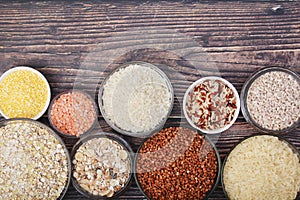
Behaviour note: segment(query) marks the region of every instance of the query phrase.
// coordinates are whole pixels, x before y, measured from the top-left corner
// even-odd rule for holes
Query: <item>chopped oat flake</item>
[[[131,162],[128,151],[125,150],[123,146],[116,141],[108,138],[104,138],[94,138],[82,144],[77,150],[74,156],[73,162],[74,166],[74,171],[73,176],[82,189],[86,190],[86,191],[95,196],[101,196],[112,197],[115,193],[119,191],[125,186],[129,179],[131,170]]]
[[[10,123],[0,128],[0,199],[58,199],[66,186],[68,178],[68,164],[65,150],[58,140],[46,129],[38,125],[28,122],[21,121]]]
[[[231,123],[235,114],[237,111],[237,100],[233,91],[233,90],[220,80],[206,80],[201,83],[197,85],[192,89],[188,95],[186,103],[186,110],[188,116],[195,125],[201,129],[208,130],[213,130],[222,128],[227,125]]]

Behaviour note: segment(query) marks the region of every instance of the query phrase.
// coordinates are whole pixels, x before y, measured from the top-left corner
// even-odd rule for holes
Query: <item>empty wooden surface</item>
[[[175,105],[166,125],[186,124],[181,108],[182,97],[189,84],[203,76],[212,75],[221,76],[231,82],[240,91],[247,78],[255,71],[263,67],[272,66],[279,66],[289,68],[300,74],[300,2],[267,2],[213,1],[209,2],[179,1],[82,1],[0,1],[0,73],[14,66],[23,65],[34,67],[43,73],[50,83],[53,96],[64,90],[73,88],[85,90],[97,99],[99,85],[109,72],[120,63],[137,60],[147,61],[158,65],[170,78],[175,91]],[[247,136],[260,133],[248,124],[240,113],[236,123],[228,130],[216,136],[216,144],[222,160],[236,143]],[[145,199],[134,182],[128,190],[119,199]],[[300,129],[283,136],[300,150]],[[64,199],[87,199],[78,193],[71,185]],[[226,199],[220,183],[210,199]],[[124,136],[135,151],[141,140]],[[100,114],[99,125],[104,131],[112,131]],[[70,151],[76,141],[63,138]],[[39,120],[48,125],[47,114]],[[281,6],[276,11],[276,6]]]

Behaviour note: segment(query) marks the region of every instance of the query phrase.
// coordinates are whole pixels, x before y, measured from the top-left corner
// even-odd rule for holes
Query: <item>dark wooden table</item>
[[[23,65],[34,67],[43,73],[49,81],[53,96],[64,90],[73,88],[85,90],[97,99],[97,94],[99,85],[105,76],[118,64],[129,61],[140,60],[157,64],[169,75],[175,91],[175,105],[166,125],[186,124],[181,108],[183,95],[188,86],[194,81],[203,76],[212,75],[220,76],[232,82],[239,92],[247,78],[255,71],[265,66],[279,66],[289,68],[300,73],[300,2],[268,2],[212,1],[208,2],[180,1],[88,1],[0,1],[0,69],[1,73],[14,66]],[[233,146],[245,137],[259,133],[252,126],[247,124],[241,113],[236,122],[230,129],[215,137],[222,161]],[[144,198],[134,182],[129,190],[122,195],[119,199],[142,199]],[[298,127],[295,131],[283,136],[300,150],[300,130]],[[71,185],[64,199],[85,199]],[[210,199],[226,199],[220,183]],[[135,151],[142,140],[123,136],[130,144]],[[103,130],[108,132],[112,131],[99,114],[99,125]],[[69,150],[77,140],[63,138]],[[39,120],[48,125],[47,114]]]

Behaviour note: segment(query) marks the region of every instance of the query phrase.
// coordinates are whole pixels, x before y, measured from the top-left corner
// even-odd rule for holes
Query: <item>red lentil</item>
[[[175,199],[203,199],[212,188],[215,183],[218,169],[218,163],[216,154],[213,148],[203,135],[197,134],[199,133],[188,128],[178,127],[170,127],[155,134],[144,143],[139,150],[136,161],[136,177],[145,194],[151,199],[166,199],[170,200]]]
[[[78,136],[84,133],[90,129],[94,122],[97,114],[96,113],[95,107],[91,99],[85,94],[81,92],[77,91],[73,91],[71,92],[63,93],[56,99],[54,101],[51,107],[50,120],[55,127],[64,134]]]

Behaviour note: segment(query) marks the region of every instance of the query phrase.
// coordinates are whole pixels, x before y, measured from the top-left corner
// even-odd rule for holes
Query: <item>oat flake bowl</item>
[[[277,67],[268,67],[257,71],[246,81],[242,89],[241,96],[241,106],[243,115],[248,122],[262,132],[278,134],[290,132],[290,131],[298,126],[300,121],[300,78],[298,74],[288,69]]]
[[[71,163],[68,151],[62,140],[53,130],[41,123],[30,119],[11,119],[0,121],[0,199],[38,199],[42,200],[47,199],[51,200],[62,199],[68,188],[70,180],[71,168]]]
[[[174,96],[173,92],[173,88],[167,75],[157,67],[149,63],[141,62],[131,62],[123,65],[114,70],[102,83],[99,90],[98,101],[101,113],[107,123],[115,130],[126,135],[138,137],[146,137],[158,130],[163,126],[169,115],[172,109]]]
[[[96,199],[106,199],[115,198],[122,194],[130,185],[132,178],[132,171],[133,161],[132,156],[133,152],[128,143],[116,134],[100,132],[94,132],[81,138],[73,147],[71,155],[73,166],[72,182],[77,191],[89,198]]]
[[[217,149],[207,136],[194,129],[186,127],[168,127],[154,134],[143,142],[139,148],[135,157],[134,168],[134,177],[138,186],[147,199],[158,200],[175,200],[198,199],[207,199],[217,186],[220,175],[221,161]]]
[[[298,199],[300,195],[296,193],[300,191],[300,154],[294,146],[285,140],[275,135],[255,135],[257,136],[252,136],[242,141],[234,147],[224,161],[222,171],[222,183],[223,189],[227,197],[232,200],[242,199],[265,200],[284,199],[289,200]]]
[[[19,66],[10,69],[3,74],[0,78],[0,111],[1,115],[7,119],[10,118],[30,118],[35,120],[41,117],[46,111],[50,102],[51,94],[50,87],[48,82],[44,76],[38,71],[32,68],[23,66]]]
[[[213,76],[204,77],[194,82],[187,90],[184,96],[183,103],[183,111],[186,118],[190,125],[204,133],[211,134],[220,133],[226,130],[231,127],[236,120],[238,116],[240,108],[240,101],[238,93],[235,88],[231,83],[226,80],[222,78]]]

